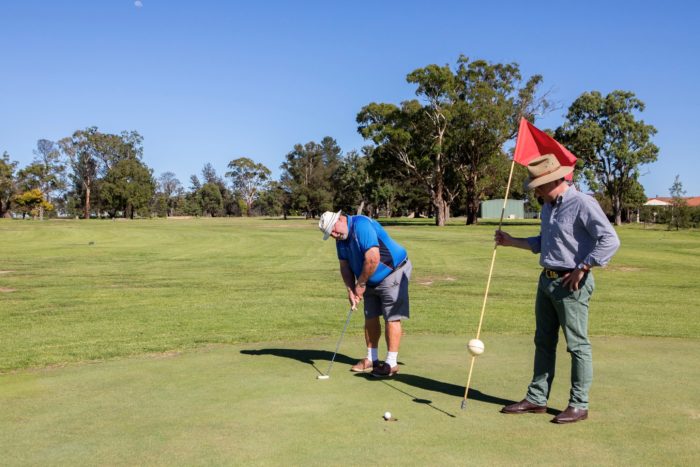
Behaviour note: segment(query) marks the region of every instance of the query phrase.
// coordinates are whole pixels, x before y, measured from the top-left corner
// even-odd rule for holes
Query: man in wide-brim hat
[[[527,167],[529,176],[525,183],[526,189],[534,189],[536,195],[543,200],[541,216],[541,231],[537,237],[516,238],[501,230],[496,230],[495,239],[498,245],[519,247],[540,254],[540,264],[543,268],[539,278],[535,307],[536,326],[535,337],[535,357],[533,377],[523,401],[503,407],[502,412],[508,414],[545,413],[555,370],[556,350],[560,327],[563,332],[572,361],[571,387],[568,407],[552,419],[553,423],[572,423],[588,418],[589,392],[592,380],[592,356],[588,330],[589,301],[595,285],[591,268],[598,266],[606,266],[620,245],[617,234],[595,199],[580,192],[563,178],[573,171],[573,167],[561,165],[554,155],[548,154],[532,160]]]

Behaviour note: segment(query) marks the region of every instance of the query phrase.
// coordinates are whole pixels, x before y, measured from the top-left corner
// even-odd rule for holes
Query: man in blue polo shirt
[[[540,236],[516,238],[500,230],[496,231],[495,238],[497,244],[525,249],[540,255],[540,264],[543,268],[539,278],[535,307],[536,328],[535,333],[535,353],[533,377],[523,401],[503,407],[502,412],[507,414],[544,413],[554,377],[558,334],[561,327],[572,360],[571,371],[571,386],[568,407],[551,421],[561,424],[577,422],[588,418],[589,389],[592,381],[592,356],[588,330],[589,301],[595,286],[591,268],[605,266],[616,252],[620,244],[617,234],[595,199],[580,192],[566,182],[564,177],[573,171],[573,167],[561,166],[555,156],[549,154],[534,159],[528,165],[529,177],[525,185],[543,199]]]
[[[389,236],[379,223],[365,216],[346,216],[341,211],[335,212],[326,211],[320,218],[319,227],[325,240],[332,236],[336,241],[337,254],[340,264],[340,271],[347,290],[350,305],[354,307],[364,299],[365,331],[365,338],[367,346],[367,356],[350,369],[355,372],[365,372],[371,370],[371,374],[376,377],[390,377],[398,372],[397,359],[402,332],[401,320],[409,318],[409,305],[408,286],[412,269],[406,250]],[[378,359],[378,346],[381,335],[380,315],[385,320],[385,337],[388,349],[386,361],[381,365]]]

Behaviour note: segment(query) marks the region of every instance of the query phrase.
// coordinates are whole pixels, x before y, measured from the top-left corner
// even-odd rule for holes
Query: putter
[[[327,370],[324,374],[317,376],[317,379],[322,380],[327,380],[330,376],[330,372],[337,354],[340,345],[342,341],[343,337],[348,325],[353,311],[356,308],[353,306],[349,310],[345,324],[339,339],[333,356],[330,362],[329,366]]]

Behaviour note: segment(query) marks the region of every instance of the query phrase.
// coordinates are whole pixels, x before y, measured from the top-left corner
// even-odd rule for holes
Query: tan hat
[[[527,166],[529,176],[525,183],[525,189],[533,189],[549,182],[563,178],[575,169],[571,166],[562,166],[556,157],[552,154],[547,154],[532,160]]]
[[[337,213],[326,211],[321,216],[319,222],[319,229],[324,233],[323,240],[328,239],[335,225],[339,218],[342,211],[338,211]]]

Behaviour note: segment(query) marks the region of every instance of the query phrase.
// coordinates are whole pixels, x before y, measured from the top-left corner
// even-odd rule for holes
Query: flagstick
[[[476,337],[476,339],[479,339],[483,321],[488,294],[493,270],[495,262],[497,248],[498,244],[495,242],[493,250],[492,257],[481,312]],[[499,231],[501,228],[507,202],[513,174],[515,162],[515,157],[513,159],[510,170],[502,211],[500,217],[498,229]],[[461,404],[461,409],[465,409],[474,365],[477,356],[472,356],[463,400]]]

